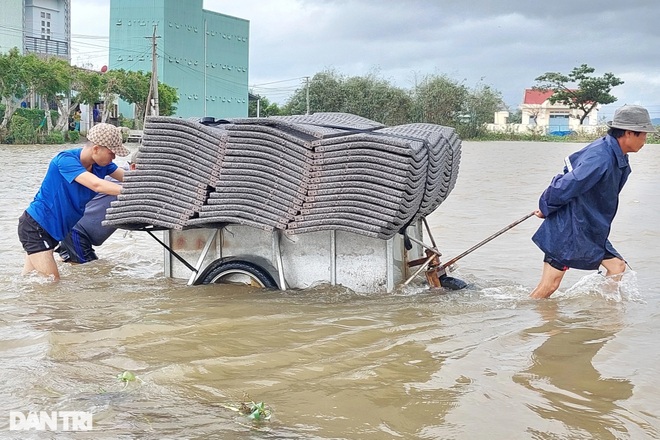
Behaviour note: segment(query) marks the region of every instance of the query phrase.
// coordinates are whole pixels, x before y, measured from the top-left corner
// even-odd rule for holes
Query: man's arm
[[[553,213],[568,203],[573,199],[590,190],[600,181],[602,177],[607,171],[608,158],[604,158],[593,154],[592,157],[583,158],[577,166],[571,171],[565,174],[555,176],[550,185],[541,196],[539,202],[539,209],[545,217]]]
[[[101,179],[92,173],[87,171],[77,176],[74,180],[80,184],[90,189],[95,192],[111,195],[119,195],[121,190],[121,185],[116,184],[104,179]],[[123,178],[123,169],[122,172],[120,177]],[[118,173],[116,172],[112,174]]]
[[[114,172],[110,174],[111,177],[119,181],[123,182],[125,171],[123,168],[119,167],[114,171]]]

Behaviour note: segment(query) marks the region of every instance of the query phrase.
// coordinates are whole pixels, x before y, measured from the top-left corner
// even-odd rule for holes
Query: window
[[[42,19],[41,24],[42,27],[45,26],[45,21],[43,20]]]
[[[45,18],[45,12],[41,12],[41,17],[44,18]]]
[[[44,18],[50,19],[51,18],[51,14],[50,13],[46,13],[46,17]]]
[[[51,23],[50,22],[46,22],[46,26],[49,27],[50,27]]]

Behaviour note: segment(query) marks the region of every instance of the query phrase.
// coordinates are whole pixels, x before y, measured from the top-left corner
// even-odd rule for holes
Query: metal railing
[[[54,55],[56,56],[68,58],[70,54],[69,42],[58,40],[51,40],[27,36],[25,38],[25,51],[33,53]]]

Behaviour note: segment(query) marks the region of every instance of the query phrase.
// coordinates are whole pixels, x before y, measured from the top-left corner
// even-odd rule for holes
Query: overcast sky
[[[660,5],[654,0],[556,0],[552,2],[530,2],[512,0],[204,0],[204,9],[250,20],[250,51],[249,84],[257,93],[282,104],[290,94],[303,83],[303,78],[327,69],[333,69],[346,76],[361,76],[373,73],[404,89],[411,89],[417,79],[429,74],[444,74],[472,88],[481,84],[488,85],[502,93],[505,102],[513,111],[521,104],[524,89],[535,85],[534,79],[545,72],[569,73],[573,68],[585,63],[596,69],[595,76],[611,72],[626,83],[611,90],[618,101],[604,108],[600,116],[611,119],[615,108],[626,103],[643,105],[649,109],[652,117],[660,117]],[[98,68],[108,63],[107,54],[110,0],[72,0],[72,60],[75,65],[90,64]]]

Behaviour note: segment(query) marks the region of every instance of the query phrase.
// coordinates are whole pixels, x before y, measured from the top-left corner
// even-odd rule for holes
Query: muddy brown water
[[[385,293],[357,293],[325,285],[303,291],[261,292],[234,286],[186,286],[184,281],[163,277],[163,249],[145,233],[119,231],[97,251],[102,260],[83,266],[61,266],[62,281],[54,284],[33,276],[20,277],[24,257],[16,235],[16,221],[38,188],[50,159],[62,146],[0,146],[4,166],[0,218],[0,438],[72,438],[72,432],[9,432],[10,412],[81,411],[93,413],[93,431],[76,433],[75,438],[370,439],[660,439],[660,391],[657,380],[660,352],[659,285],[660,149],[651,144],[631,157],[633,172],[623,192],[611,239],[633,268],[618,286],[591,272],[570,270],[560,290],[551,300],[535,301],[526,298],[540,275],[542,254],[529,239],[542,220],[531,218],[459,261],[455,276],[470,282],[469,290],[455,292],[430,291],[420,284]],[[539,194],[562,167],[563,158],[582,144],[464,142],[457,188],[429,219],[438,246],[448,260],[534,209]],[[250,400],[266,403],[273,413],[270,421],[255,423],[228,408]],[[124,386],[116,377],[124,371],[132,371],[139,379]]]

